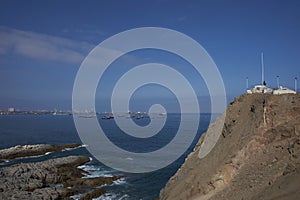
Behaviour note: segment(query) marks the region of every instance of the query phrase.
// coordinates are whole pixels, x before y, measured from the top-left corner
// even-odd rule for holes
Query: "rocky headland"
[[[116,180],[122,177],[117,176],[111,177],[103,177],[87,178],[83,176],[88,173],[77,167],[90,161],[90,157],[80,156],[67,156],[69,157],[55,158],[40,162],[22,163],[0,168],[0,199],[58,199],[71,199],[70,197],[77,194],[81,194],[80,199],[86,200],[101,196],[106,192],[104,188],[101,188],[102,185],[111,185]],[[50,152],[62,150],[66,148],[74,148],[80,146],[76,144],[58,145],[39,144],[41,145],[33,145],[19,146],[3,150],[0,150],[0,155],[2,159],[10,159],[20,157],[37,155],[41,155],[47,152]]]
[[[281,199],[292,200],[300,199],[300,94],[275,95],[261,94],[254,94],[250,95],[243,95],[229,104],[222,133],[213,149],[208,155],[201,159],[198,156],[200,148],[206,134],[202,135],[194,150],[186,159],[183,165],[177,172],[168,182],[165,187],[160,193],[160,199],[165,200],[184,200],[191,199],[196,200],[245,199]],[[210,125],[207,132],[213,132],[215,128],[222,120],[218,118],[214,123]]]
[[[4,160],[8,160],[23,157],[36,156],[43,155],[46,153],[53,152],[57,152],[63,150],[63,149],[74,148],[82,146],[83,145],[79,144],[73,143],[75,144],[64,144],[60,145],[46,144],[26,145],[22,146],[20,145],[6,149],[4,149],[0,150],[0,162],[3,162]]]

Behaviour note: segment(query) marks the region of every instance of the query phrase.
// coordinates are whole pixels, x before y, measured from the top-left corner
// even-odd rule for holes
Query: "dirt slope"
[[[226,118],[222,134],[213,150],[204,159],[199,159],[198,155],[201,143],[204,137],[202,136],[194,150],[188,157],[183,165],[169,181],[160,194],[160,199],[164,200],[189,199],[201,200],[238,199],[300,199],[300,95],[291,95],[293,94],[281,95],[254,94],[250,95],[243,95],[230,104],[226,112]],[[215,125],[209,126],[209,131],[213,131]],[[221,120],[216,120],[217,125]]]

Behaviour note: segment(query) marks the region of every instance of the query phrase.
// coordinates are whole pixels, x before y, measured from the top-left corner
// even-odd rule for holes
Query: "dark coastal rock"
[[[57,184],[74,177],[69,174],[60,173],[60,166],[67,166],[71,169],[81,171],[76,167],[89,161],[89,157],[77,156],[68,157],[53,159],[41,162],[33,163],[23,163],[14,165],[9,167],[5,167],[0,169],[0,183],[2,191],[0,194],[0,199],[43,199],[41,198],[57,199],[63,197],[67,197],[63,195],[70,194],[70,191],[66,188],[61,187],[57,188],[52,186],[52,184]],[[80,174],[81,177],[83,175],[78,172],[77,175]]]
[[[70,196],[83,192],[88,188],[94,189],[104,184],[111,184],[120,177],[86,178],[82,178],[84,171],[76,167],[90,161],[90,158],[83,156],[69,156],[67,157],[59,158],[33,163],[22,163],[6,167],[0,168],[0,199],[69,199]],[[83,198],[88,199],[90,197],[98,197],[95,195],[105,193],[105,189],[97,189],[87,194]]]
[[[117,180],[123,177],[119,176],[115,176],[113,177],[102,177],[88,178],[84,178],[68,179],[67,181],[63,182],[64,186],[72,187],[76,186],[85,187],[91,188],[89,187],[95,187],[101,185],[109,185],[113,184],[113,181]]]
[[[28,145],[20,146],[20,145],[6,149],[0,150],[0,161],[6,159],[12,159],[21,157],[34,156],[42,155],[49,152],[55,152],[60,151],[67,148],[75,148],[81,146],[81,144],[67,144],[61,145],[43,144],[39,144],[35,145]]]
[[[80,200],[90,200],[94,198],[96,198],[104,194],[105,194],[106,190],[105,192],[105,189],[101,188],[97,188],[93,190],[82,197],[81,196]]]

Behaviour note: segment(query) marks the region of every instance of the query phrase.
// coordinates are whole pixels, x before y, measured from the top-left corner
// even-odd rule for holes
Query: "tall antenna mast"
[[[280,87],[279,82],[279,76],[276,76],[277,88],[279,88]]]
[[[295,91],[297,94],[297,79],[299,78],[295,77]]]
[[[262,74],[262,86],[264,83],[264,64],[263,55],[263,51],[261,54],[261,60]]]

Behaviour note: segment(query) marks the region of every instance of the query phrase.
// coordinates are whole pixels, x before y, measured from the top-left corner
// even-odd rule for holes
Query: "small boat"
[[[108,116],[103,116],[101,119],[105,120],[114,119],[114,116],[110,115],[106,115]]]
[[[137,119],[141,119],[145,117],[142,115],[140,115],[135,118]]]

